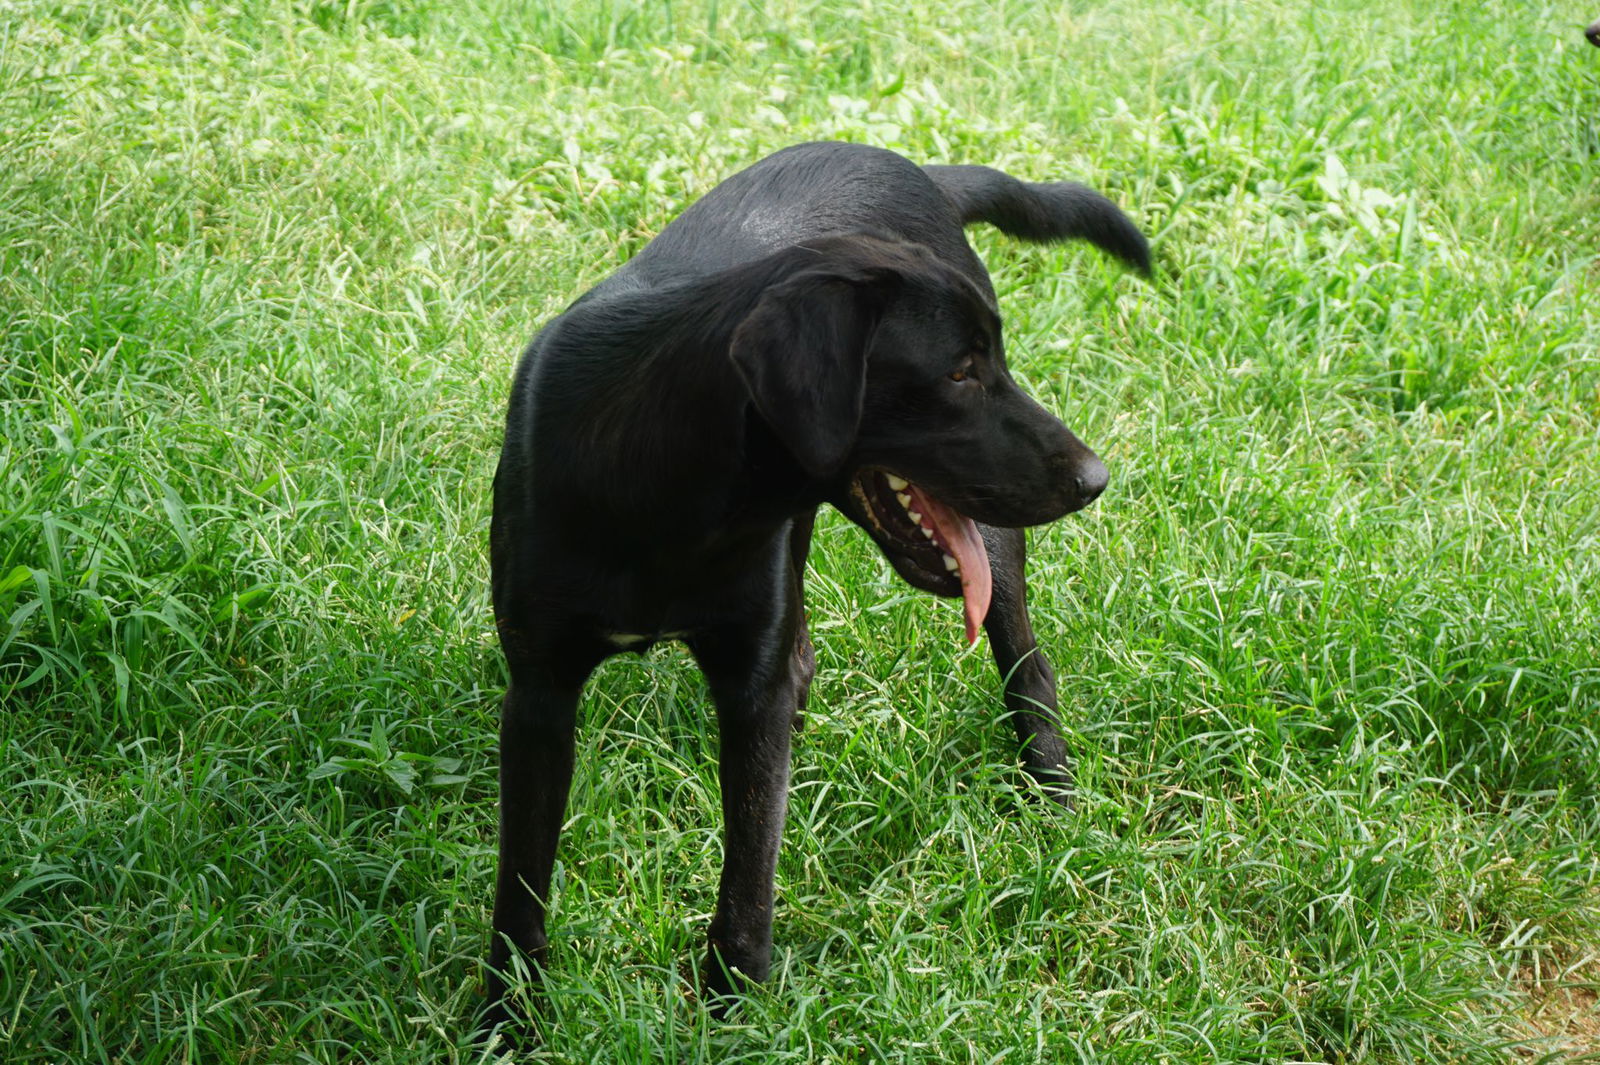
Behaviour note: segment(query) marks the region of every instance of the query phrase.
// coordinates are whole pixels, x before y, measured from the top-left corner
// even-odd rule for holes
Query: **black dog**
[[[1600,19],[1586,27],[1585,36],[1592,45],[1600,46]]]
[[[573,304],[535,337],[516,370],[495,490],[491,542],[494,612],[511,679],[501,712],[500,849],[489,980],[490,1024],[506,1019],[504,972],[515,951],[541,964],[546,950],[545,903],[573,765],[575,712],[584,681],[604,657],[671,638],[687,642],[706,676],[718,712],[725,855],[705,974],[714,997],[769,973],[774,870],[786,805],[791,725],[798,721],[815,667],[802,611],[802,578],[817,506],[828,501],[865,529],[907,582],[941,596],[964,596],[968,640],[987,628],[1028,769],[1050,787],[1065,787],[1053,673],[1036,646],[1025,607],[1022,527],[1048,522],[1091,503],[1108,481],[1102,461],[1053,416],[1022,393],[1007,372],[992,284],[961,230],[979,220],[1029,240],[1087,239],[1146,271],[1150,260],[1145,238],[1107,199],[1077,184],[1025,184],[988,167],[918,166],[888,151],[847,144],[807,144],[781,151],[727,180],[690,207],[624,267]]]

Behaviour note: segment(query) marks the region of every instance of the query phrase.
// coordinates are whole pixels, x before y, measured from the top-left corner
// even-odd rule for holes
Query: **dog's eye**
[[[973,371],[973,367],[972,362],[968,361],[947,375],[950,380],[958,383],[968,380]]]

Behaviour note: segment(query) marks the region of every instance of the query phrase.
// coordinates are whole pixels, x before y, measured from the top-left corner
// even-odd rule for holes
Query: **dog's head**
[[[1084,507],[1098,496],[1108,482],[1105,466],[1062,422],[1025,394],[1008,373],[999,319],[985,294],[969,277],[920,246],[862,235],[815,240],[805,249],[813,258],[770,287],[734,335],[731,351],[758,413],[807,474],[828,486],[828,499],[869,533],[905,580],[937,594],[966,596],[968,637],[975,640],[990,597],[988,561],[975,522],[1015,528],[1045,523]]]

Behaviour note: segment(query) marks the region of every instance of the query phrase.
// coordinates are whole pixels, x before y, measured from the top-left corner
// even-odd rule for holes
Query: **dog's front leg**
[[[705,983],[709,995],[718,1000],[736,992],[741,981],[763,982],[770,969],[775,869],[786,809],[792,724],[801,692],[794,651],[799,615],[798,597],[791,594],[783,617],[765,625],[725,629],[693,645],[717,705],[720,733],[720,779],[725,826],[725,848],[717,908],[710,927]]]
[[[1057,687],[1053,669],[1036,642],[1027,610],[1025,571],[1025,538],[1022,530],[980,526],[990,561],[993,589],[992,603],[984,624],[999,671],[1004,680],[1004,699],[1022,749],[1024,768],[1053,800],[1063,805],[1070,805],[1070,775],[1066,767],[1066,747],[1058,727]]]
[[[803,727],[810,685],[815,674],[815,652],[808,631],[803,603],[803,586],[804,574],[814,528],[816,514],[814,510],[799,516],[794,520],[790,534],[790,550],[795,596],[800,603],[800,611],[795,633],[793,677],[796,691],[792,728],[798,733]]]
[[[568,670],[568,676],[558,678],[550,671],[524,663],[512,663],[512,682],[503,701],[500,734],[500,804],[499,859],[487,988],[489,1007],[484,1027],[521,1019],[504,998],[514,955],[526,959],[536,977],[547,951],[545,915],[556,849],[573,770],[576,707],[587,671]]]

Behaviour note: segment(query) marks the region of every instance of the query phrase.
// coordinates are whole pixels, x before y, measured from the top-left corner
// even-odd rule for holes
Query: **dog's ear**
[[[734,331],[729,353],[760,415],[808,473],[820,478],[835,473],[855,442],[863,407],[867,354],[889,296],[901,279],[890,269],[844,273],[812,269],[790,277],[768,289],[755,308]]]

